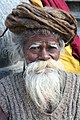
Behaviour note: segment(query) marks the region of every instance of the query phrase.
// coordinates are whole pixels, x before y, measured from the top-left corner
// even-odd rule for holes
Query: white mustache
[[[45,70],[46,68],[47,70],[50,69],[48,70],[60,69],[64,70],[64,67],[62,63],[60,62],[62,61],[57,60],[59,61],[56,61],[52,59],[45,61],[38,61],[31,63],[27,66],[26,65],[26,70],[29,72],[33,72],[38,73]],[[28,68],[29,68],[29,69],[28,70]]]

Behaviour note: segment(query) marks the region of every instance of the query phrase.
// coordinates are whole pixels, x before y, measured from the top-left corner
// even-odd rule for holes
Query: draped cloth
[[[74,40],[71,44],[72,49],[72,53],[73,57],[77,59],[77,61],[78,59],[80,63],[80,38],[77,33],[76,36]]]
[[[63,0],[41,0],[41,1],[44,7],[45,6],[51,6],[55,8],[58,8],[64,10],[68,12],[70,12],[70,10],[65,1]],[[73,42],[71,44],[72,49],[72,53],[73,57],[80,61],[80,36],[79,38],[78,34],[76,34],[76,37],[75,37]],[[34,0],[32,0],[32,1],[33,1]]]
[[[77,24],[76,20],[72,15],[72,14],[59,9],[55,9],[51,7],[42,7],[44,8],[37,7],[33,5],[22,2],[22,3],[18,5],[15,9],[13,9],[12,13],[7,16],[5,23],[6,27],[10,29],[9,30],[15,33],[17,33],[17,32],[29,29],[31,29],[44,28],[49,30],[53,32],[59,33],[59,34],[66,44],[67,43],[71,42],[71,40],[75,37],[77,30]]]

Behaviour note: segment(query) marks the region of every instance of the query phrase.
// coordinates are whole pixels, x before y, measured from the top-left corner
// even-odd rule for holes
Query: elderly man
[[[66,45],[72,41],[75,36],[76,32],[76,20],[71,14],[58,9],[54,10],[53,8],[49,7],[39,8],[35,6],[24,3],[19,4],[16,9],[13,9],[12,13],[7,16],[5,23],[6,27],[12,32],[12,37],[13,41],[15,44],[18,51],[22,57],[24,61],[24,68],[22,73],[16,73],[0,80],[0,120],[79,120],[80,118],[80,91],[79,93],[80,87],[79,89],[80,83],[80,76],[70,73],[66,73],[62,64],[59,60],[60,55],[63,48],[65,44],[67,44]]]

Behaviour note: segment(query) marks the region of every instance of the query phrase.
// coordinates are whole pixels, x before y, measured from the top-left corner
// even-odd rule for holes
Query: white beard
[[[61,65],[60,61],[49,60],[47,61],[41,61],[30,63],[27,67],[26,65],[25,76],[26,88],[30,95],[33,101],[38,108],[42,110],[47,112],[51,112],[56,108],[60,101],[62,97],[62,95],[60,89],[62,86],[62,80],[61,80],[59,75],[58,72],[58,67],[61,67],[62,69],[62,63]]]

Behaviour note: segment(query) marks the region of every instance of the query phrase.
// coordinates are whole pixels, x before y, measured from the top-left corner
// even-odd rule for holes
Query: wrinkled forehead
[[[32,37],[31,35],[27,41],[25,37],[25,43],[29,44],[28,45],[32,44],[36,44],[39,45],[44,44],[44,43],[48,45],[53,44],[58,44],[59,46],[59,39],[53,35],[33,35]]]

